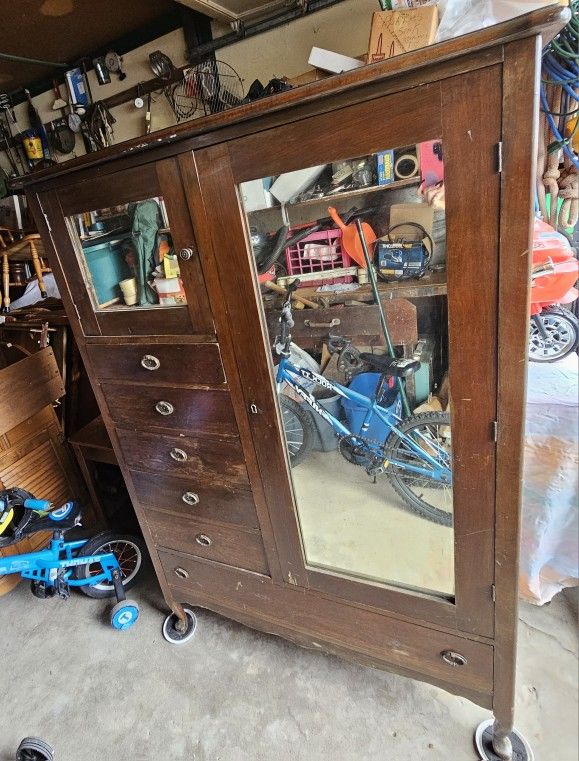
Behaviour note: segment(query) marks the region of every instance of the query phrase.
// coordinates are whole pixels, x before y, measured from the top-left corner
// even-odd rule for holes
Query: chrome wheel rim
[[[574,328],[564,316],[550,314],[543,314],[540,318],[548,339],[544,339],[534,322],[531,321],[530,328],[529,351],[531,358],[541,361],[553,360],[564,356],[572,347],[576,338]]]
[[[101,546],[95,554],[101,554],[110,553],[114,554],[118,561],[121,571],[122,582],[124,586],[130,582],[139,572],[142,562],[142,558],[140,548],[133,542],[129,540],[119,540],[107,543]],[[95,576],[103,572],[100,563],[93,563],[88,565],[88,576]],[[102,591],[109,591],[115,588],[112,582],[105,581],[98,584],[93,585],[94,589]]]

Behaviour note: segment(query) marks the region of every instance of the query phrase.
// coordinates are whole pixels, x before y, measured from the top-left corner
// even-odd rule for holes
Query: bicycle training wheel
[[[129,535],[119,535],[112,532],[104,532],[97,535],[87,542],[80,550],[79,556],[103,554],[111,552],[115,555],[121,568],[122,584],[125,590],[130,589],[135,583],[143,562],[143,545],[139,540]],[[113,582],[104,581],[94,585],[83,585],[78,588],[86,595],[95,598],[113,597],[115,594]],[[102,572],[100,562],[78,566],[76,573],[78,579],[86,579],[91,576],[95,576]]]
[[[315,434],[313,421],[308,412],[299,404],[284,394],[280,394],[280,403],[286,443],[292,469],[300,464],[313,448]]]
[[[451,526],[453,521],[453,507],[452,484],[442,483],[426,476],[413,473],[400,467],[389,465],[386,470],[391,485],[411,510],[426,519],[445,526]],[[431,412],[413,415],[400,423],[398,430],[407,435],[433,458],[439,462],[445,462],[452,467],[450,414],[441,412]],[[428,465],[394,430],[386,441],[385,460],[393,460],[428,469]]]

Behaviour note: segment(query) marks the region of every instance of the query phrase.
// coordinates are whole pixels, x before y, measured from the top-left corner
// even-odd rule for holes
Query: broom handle
[[[375,272],[370,257],[365,236],[360,218],[356,218],[355,222],[362,246],[370,281],[374,299],[379,311],[381,325],[386,342],[389,356],[395,359],[395,354],[378,290]],[[410,417],[411,413],[404,385],[402,378],[397,377],[397,382],[405,414]]]

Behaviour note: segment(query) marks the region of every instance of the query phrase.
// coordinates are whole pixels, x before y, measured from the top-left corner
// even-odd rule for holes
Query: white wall
[[[338,5],[299,19],[288,24],[218,51],[216,57],[234,67],[242,79],[245,93],[256,77],[265,85],[272,77],[295,76],[309,70],[307,61],[312,46],[324,47],[347,55],[356,56],[366,52],[372,12],[379,9],[377,0],[344,0]],[[115,75],[111,75],[111,83],[100,87],[93,71],[89,72],[89,82],[94,100],[104,99],[152,77],[148,57],[151,51],[158,49],[168,54],[176,67],[186,64],[185,43],[182,30],[176,30],[124,55],[124,67],[128,77],[121,82]],[[131,101],[111,110],[117,122],[114,126],[114,144],[144,134],[145,109],[136,109]],[[164,95],[160,93],[153,95],[152,116],[153,131],[175,124],[176,119]],[[55,95],[51,90],[34,98],[34,103],[44,123],[62,115],[51,110]],[[20,130],[28,128],[27,103],[18,105],[15,110]],[[75,153],[68,156],[54,155],[59,162],[84,153],[82,139],[77,135]],[[215,23],[213,31],[214,37],[231,31],[229,27]],[[5,153],[0,152],[0,165],[9,168]],[[61,85],[63,96],[65,88]]]

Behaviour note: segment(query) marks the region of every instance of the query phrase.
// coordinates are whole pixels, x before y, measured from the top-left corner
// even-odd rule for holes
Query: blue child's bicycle
[[[304,407],[282,392],[283,382],[287,383],[304,401],[306,405],[329,424],[338,438],[338,450],[349,462],[362,467],[374,478],[383,474],[408,507],[426,519],[447,526],[452,526],[452,458],[449,414],[442,412],[419,413],[402,419],[400,392],[395,388],[389,388],[389,378],[403,379],[417,371],[421,363],[412,359],[395,359],[387,356],[361,353],[346,340],[332,335],[330,345],[351,368],[369,367],[378,373],[374,392],[370,395],[361,391],[369,373],[356,374],[348,387],[327,379],[307,368],[293,364],[290,358],[292,317],[291,294],[298,284],[295,280],[289,287],[280,315],[280,333],[273,347],[280,358],[276,378],[286,441],[291,467],[298,465],[313,448],[315,433],[312,416]],[[357,421],[355,427],[351,418],[348,425],[324,408],[308,390],[306,383],[320,386],[340,396],[345,405],[357,408]]]
[[[52,531],[52,537],[46,549],[23,554],[0,557],[0,575],[17,574],[31,582],[31,590],[36,597],[45,598],[57,596],[64,600],[69,597],[71,588],[76,588],[93,598],[116,597],[117,601],[110,613],[110,623],[117,630],[128,629],[136,623],[139,613],[137,602],[126,599],[125,591],[135,583],[143,562],[143,553],[140,541],[133,537],[106,532],[101,533],[88,540],[64,541],[64,533],[81,524],[80,504],[75,499],[55,509],[48,500],[35,499],[28,491],[16,488],[0,491],[0,550],[34,533]]]

